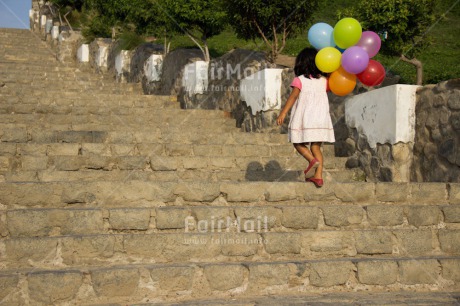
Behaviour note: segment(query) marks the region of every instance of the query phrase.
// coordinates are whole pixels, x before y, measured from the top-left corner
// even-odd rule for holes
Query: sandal
[[[309,178],[307,179],[306,180],[306,181],[314,183],[317,188],[321,188],[322,187],[324,182],[323,183],[323,179]]]
[[[305,179],[307,179],[313,177],[320,163],[319,162],[315,157],[309,164],[306,170],[304,170]]]

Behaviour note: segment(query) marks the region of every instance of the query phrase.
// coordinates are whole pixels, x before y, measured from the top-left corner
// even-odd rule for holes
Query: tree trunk
[[[206,38],[204,38],[203,40],[204,46],[205,53],[204,51],[205,60],[206,62],[210,62],[210,56],[209,49]]]
[[[209,52],[208,47],[206,42],[205,40],[205,45],[204,47],[199,43],[197,38],[196,38],[191,34],[187,32],[186,33],[186,34],[199,48],[202,52],[204,56],[205,60],[209,62]],[[205,59],[208,58],[208,60]]]
[[[171,41],[168,41],[168,38],[166,34],[165,33],[164,44],[164,56],[168,55],[168,54],[170,50]]]
[[[403,61],[413,65],[416,67],[416,85],[422,85],[423,83],[423,67],[422,62],[415,58],[411,59],[408,59],[403,53],[400,58]]]

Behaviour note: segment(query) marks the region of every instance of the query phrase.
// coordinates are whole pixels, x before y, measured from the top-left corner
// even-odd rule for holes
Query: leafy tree
[[[226,14],[221,0],[159,0],[155,1],[159,4],[167,18],[167,24],[179,31],[183,32],[199,47],[203,54],[206,61],[210,60],[209,50],[207,41],[209,38],[222,32],[227,23]]]
[[[437,16],[435,11],[438,0],[360,0],[355,8],[342,11],[339,15],[346,16],[352,16],[359,20],[365,29],[372,30],[376,32],[385,32],[387,37],[382,44],[381,52],[388,55],[399,56],[400,60],[411,64],[416,67],[417,75],[417,85],[422,85],[423,79],[423,65],[416,57],[422,50],[428,46],[429,41],[427,35],[431,26],[433,26]]]
[[[85,0],[52,0],[48,2],[52,4],[58,8],[59,18],[61,23],[63,23],[62,17],[70,24],[74,25],[80,23],[80,13],[83,9]]]
[[[268,57],[270,61],[274,62],[279,54],[283,51],[286,45],[286,39],[295,35],[301,30],[305,30],[310,24],[312,15],[318,7],[318,0],[299,1],[297,0],[225,0],[230,22],[239,37],[245,39],[254,39],[260,35],[270,50]]]
[[[59,6],[60,7],[69,7],[76,10],[81,11],[85,2],[85,0],[51,0],[50,2],[55,4]]]

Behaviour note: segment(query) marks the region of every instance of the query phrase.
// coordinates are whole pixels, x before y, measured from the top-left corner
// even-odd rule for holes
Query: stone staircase
[[[361,172],[344,169],[345,159],[334,157],[334,146],[324,145],[326,185],[321,190],[301,181],[304,163],[287,142],[286,135],[241,133],[235,127],[235,122],[219,111],[181,110],[173,97],[143,96],[138,85],[116,83],[108,77],[60,65],[46,46],[28,31],[0,29],[0,305],[112,305],[143,304],[248,305],[365,304],[457,305],[460,294],[460,184],[427,183],[423,184],[365,183]]]

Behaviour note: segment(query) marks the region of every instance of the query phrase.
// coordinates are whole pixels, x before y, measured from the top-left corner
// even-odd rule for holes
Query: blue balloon
[[[336,50],[337,49],[342,53],[343,53],[347,50],[345,49],[341,49],[340,47],[336,46]]]
[[[308,32],[308,39],[311,45],[318,50],[322,49],[326,47],[334,47],[336,46],[333,35],[333,27],[326,23],[317,23],[310,28]]]

